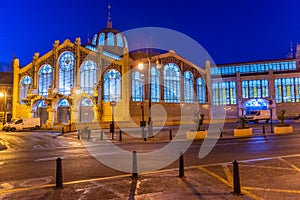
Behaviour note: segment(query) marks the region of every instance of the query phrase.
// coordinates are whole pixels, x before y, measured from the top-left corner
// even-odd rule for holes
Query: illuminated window
[[[97,40],[97,34],[95,34],[92,40],[92,44],[96,46]]]
[[[75,61],[74,54],[68,51],[65,51],[67,52],[62,53],[59,58],[58,60],[59,68],[59,85],[58,89],[59,93],[66,95],[70,95],[71,89],[73,87],[74,83],[74,71]]]
[[[114,34],[110,32],[107,34],[107,45],[112,46],[114,46]]]
[[[193,89],[194,84],[193,79],[194,79],[192,73],[188,71],[187,70],[184,74],[184,101],[187,103],[193,103],[194,101],[194,87]]]
[[[45,65],[44,65],[40,68],[38,80],[39,80],[39,84],[38,91],[39,95],[46,97],[48,94],[48,90],[51,85],[52,83],[53,85],[53,67],[51,65],[47,64]]]
[[[132,100],[135,102],[143,102],[145,98],[145,94],[144,90],[145,84],[144,74],[141,73],[137,71],[133,71],[135,72],[132,72]]]
[[[180,89],[181,83],[181,72],[178,66],[172,63],[168,63],[170,64],[165,65],[164,70],[164,100],[169,103],[171,102],[175,103],[179,103],[181,98],[181,87]]]
[[[119,47],[123,47],[123,41],[122,36],[119,32],[116,36],[117,38],[117,46]]]
[[[216,83],[212,83],[213,95],[213,104],[216,105],[227,105],[236,104],[236,83],[234,82],[214,82]]]
[[[48,107],[48,106],[45,100],[41,100],[38,105],[37,107],[40,108],[44,108]]]
[[[197,99],[198,103],[204,104],[205,102],[206,104],[206,88],[204,80],[202,78],[198,78],[197,81]]]
[[[69,107],[70,106],[69,102],[65,99],[61,99],[59,103],[58,102],[58,107]]]
[[[296,102],[300,102],[299,93],[299,84],[300,82],[299,78],[281,78],[279,79],[275,79],[274,84],[275,84],[275,88],[276,102],[279,103]]]
[[[104,33],[100,33],[98,40],[98,45],[100,46],[104,46],[105,40],[105,34]]]
[[[27,93],[30,88],[32,87],[33,81],[31,77],[27,76],[25,76],[21,81],[20,85],[20,89],[19,92],[20,90],[19,98],[20,96],[19,102],[20,100],[20,104],[24,104],[25,103],[21,100],[26,97],[27,97]]]
[[[265,98],[269,96],[268,91],[268,80],[246,80],[242,82],[242,97],[245,98]]]
[[[80,86],[83,91],[88,94],[93,95],[95,85],[97,85],[98,81],[98,71],[96,63],[93,61],[89,60],[82,63],[80,70]]]
[[[84,98],[81,103],[81,106],[93,106],[93,101],[89,98]]]
[[[151,67],[151,101],[154,102],[160,102],[160,72],[157,68],[153,67]]]
[[[116,70],[110,70],[106,72],[104,76],[104,101],[107,102],[116,101],[120,101],[121,97],[121,73]]]

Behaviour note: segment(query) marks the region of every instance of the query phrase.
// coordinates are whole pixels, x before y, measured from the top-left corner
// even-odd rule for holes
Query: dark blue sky
[[[271,0],[187,0],[183,1],[165,0],[140,1],[134,0],[111,0],[113,27],[122,31],[142,27],[161,27],[175,30],[185,34],[194,39],[205,48],[217,64],[248,61],[285,58],[289,52],[291,41],[295,50],[296,44],[300,42],[300,0],[294,0],[277,1]],[[31,61],[34,53],[39,51],[41,55],[51,50],[53,42],[58,39],[62,42],[68,38],[72,41],[77,37],[81,37],[83,45],[87,40],[88,34],[92,36],[106,26],[108,0],[86,0],[82,1],[66,0],[53,0],[49,1],[33,0],[27,1],[19,0],[1,1],[0,10],[0,63],[9,63],[15,52],[23,67]]]

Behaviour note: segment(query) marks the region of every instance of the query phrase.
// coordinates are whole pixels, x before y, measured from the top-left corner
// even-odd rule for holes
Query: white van
[[[14,132],[15,131],[26,129],[33,129],[37,130],[40,129],[41,125],[41,121],[40,118],[21,118],[17,119],[13,119],[8,123],[5,124],[2,130]]]
[[[264,122],[268,123],[270,119],[270,114],[269,110],[252,110],[254,111],[249,111],[249,114],[248,114],[244,116],[246,120],[247,121],[251,121],[257,123],[260,121],[266,121]]]

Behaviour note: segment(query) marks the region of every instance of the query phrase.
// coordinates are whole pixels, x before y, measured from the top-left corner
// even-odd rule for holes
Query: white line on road
[[[34,160],[35,162],[46,161],[52,161],[57,159],[59,157],[51,157],[47,158],[43,158]],[[61,157],[59,158],[63,159],[65,158]]]

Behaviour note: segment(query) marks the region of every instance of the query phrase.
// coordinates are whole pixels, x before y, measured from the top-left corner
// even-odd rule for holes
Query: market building
[[[113,28],[110,15],[106,27],[97,33],[88,44],[82,45],[79,37],[73,42],[67,39],[63,42],[54,41],[53,48],[44,55],[34,54],[32,62],[21,68],[18,59],[14,59],[13,64],[14,79],[13,88],[12,117],[40,117],[43,125],[47,127],[52,127],[62,124],[74,128],[73,123],[98,123],[107,124],[112,120],[125,124],[139,126],[142,119],[148,120],[149,112],[149,107],[157,105],[162,106],[168,115],[164,120],[154,113],[151,119],[155,125],[172,124],[180,123],[182,119],[182,108],[193,113],[196,105],[206,119],[218,119],[218,110],[223,109],[226,113],[226,121],[234,121],[251,110],[269,110],[274,113],[273,118],[276,119],[276,113],[282,109],[287,109],[287,115],[298,116],[300,112],[300,45],[297,45],[296,55],[288,58],[263,61],[214,65],[208,60],[201,66],[197,66],[179,55],[172,51],[158,53],[154,51],[129,52],[127,41],[120,31]],[[140,61],[148,63],[148,70],[139,70],[137,66]]]

